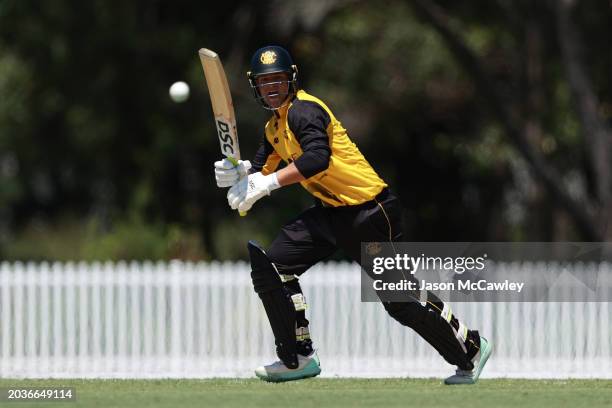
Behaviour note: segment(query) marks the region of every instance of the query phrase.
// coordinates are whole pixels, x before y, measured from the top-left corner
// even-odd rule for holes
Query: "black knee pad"
[[[248,241],[248,247],[252,270],[251,272],[251,276],[255,292],[259,294],[268,292],[283,287],[278,271],[265,252],[255,241]]]

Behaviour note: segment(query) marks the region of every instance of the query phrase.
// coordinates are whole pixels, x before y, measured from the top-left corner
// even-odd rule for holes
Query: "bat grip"
[[[229,157],[228,155],[227,159],[235,166],[238,166],[238,161],[233,157]],[[247,212],[239,211],[239,215],[243,217],[247,215]]]

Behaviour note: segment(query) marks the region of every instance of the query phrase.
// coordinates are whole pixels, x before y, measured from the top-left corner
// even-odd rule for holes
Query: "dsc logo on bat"
[[[217,119],[216,123],[218,134],[219,139],[221,146],[222,153],[233,157],[235,154],[235,149],[234,142],[235,138],[233,137],[235,130],[229,123],[221,119]]]

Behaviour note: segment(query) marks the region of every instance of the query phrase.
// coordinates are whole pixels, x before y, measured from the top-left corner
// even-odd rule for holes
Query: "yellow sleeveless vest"
[[[295,99],[314,102],[321,106],[330,116],[331,122],[326,130],[328,135],[331,152],[329,167],[325,170],[301,182],[302,186],[326,205],[335,207],[360,204],[371,200],[383,190],[387,185],[378,175],[349,137],[346,131],[327,106],[321,100],[299,89]],[[289,128],[287,117],[292,104],[278,110],[279,117],[273,116],[266,125],[265,134],[268,141],[274,148],[274,152],[268,158],[262,170],[262,174],[268,174],[276,170],[281,159],[286,163],[290,163],[301,156],[303,152],[297,138]]]

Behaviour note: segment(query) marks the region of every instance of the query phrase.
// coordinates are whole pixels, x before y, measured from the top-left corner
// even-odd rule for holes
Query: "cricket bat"
[[[229,86],[222,63],[217,53],[205,48],[201,48],[198,53],[204,72],[213,110],[217,132],[222,154],[230,160],[236,166],[240,158],[240,154],[236,124],[236,118]],[[245,216],[246,212],[241,212],[240,215]]]

